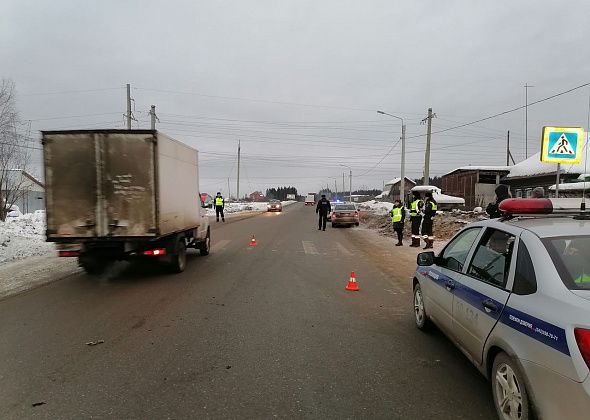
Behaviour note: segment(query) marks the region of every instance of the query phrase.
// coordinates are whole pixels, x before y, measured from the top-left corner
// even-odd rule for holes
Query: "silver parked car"
[[[418,267],[413,280],[415,321],[418,328],[425,329],[432,320],[491,382],[493,399],[500,419],[530,419],[534,414],[544,419],[590,419],[590,213],[558,214],[553,211],[556,199],[510,199],[503,202],[500,207],[508,216],[503,220],[488,220],[470,224],[458,233],[436,257],[431,251],[418,254]]]

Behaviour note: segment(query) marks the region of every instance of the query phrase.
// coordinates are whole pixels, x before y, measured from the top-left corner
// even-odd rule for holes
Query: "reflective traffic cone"
[[[252,235],[251,241],[250,242],[250,246],[252,247],[256,247],[257,245],[257,244],[256,240],[255,235]]]
[[[354,271],[351,273],[349,281],[345,289],[349,291],[359,291],[360,289],[358,287],[356,280]]]

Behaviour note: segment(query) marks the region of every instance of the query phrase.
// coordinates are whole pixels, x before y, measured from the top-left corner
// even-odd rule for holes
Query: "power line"
[[[308,107],[315,108],[334,109],[375,113],[373,109],[355,108],[338,106],[326,105],[310,104],[290,102],[263,99],[249,98],[226,96],[204,94],[195,92],[180,91],[146,88],[136,87],[133,89],[164,93],[196,96],[216,99],[241,101],[248,102],[254,102],[292,106]]]
[[[401,139],[400,139],[395,143],[394,143],[390,149],[388,151],[375,165],[365,172],[359,175],[357,175],[357,177],[361,177],[366,175],[371,172],[385,160],[385,158],[387,158],[396,146],[400,143]]]
[[[119,112],[110,112],[108,113],[84,114],[80,115],[73,115],[57,117],[35,118],[29,118],[25,120],[28,121],[41,121],[56,120],[63,119],[76,118],[91,117],[98,116],[113,115],[117,115],[121,113]]]
[[[97,89],[73,90],[59,91],[54,92],[34,93],[22,94],[18,94],[21,96],[40,96],[49,95],[72,94],[83,93],[100,92],[109,91],[122,89],[123,86],[119,87],[116,87]]]
[[[524,109],[525,105],[517,107],[489,116],[470,122],[462,124],[452,127],[433,132],[430,134],[436,134],[445,132],[468,126],[472,125],[501,116],[520,110]],[[555,98],[566,94],[590,85],[590,82],[588,82],[570,89],[530,103],[528,105],[529,107]],[[425,133],[421,135],[417,135],[407,138],[413,138],[424,137]]]

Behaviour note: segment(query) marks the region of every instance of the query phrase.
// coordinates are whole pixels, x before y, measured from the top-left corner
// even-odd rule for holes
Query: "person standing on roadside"
[[[539,186],[540,187],[536,187],[532,190],[532,194],[531,197],[534,198],[544,198],[545,194],[544,188]]]
[[[496,187],[495,191],[496,197],[496,203],[489,203],[487,207],[486,206],[486,211],[490,217],[490,219],[499,218],[503,216],[503,213],[499,209],[499,205],[504,199],[510,198],[510,194],[508,186],[501,184]]]
[[[421,229],[422,237],[426,243],[425,247],[422,249],[432,249],[434,240],[433,231],[433,219],[436,214],[437,208],[437,202],[433,197],[432,192],[426,192],[425,196],[424,209],[424,216]]]
[[[406,211],[400,200],[395,200],[394,205],[390,213],[393,229],[397,235],[398,241],[395,246],[402,246],[404,223],[406,215]]]
[[[410,210],[411,232],[412,241],[409,247],[420,247],[420,227],[422,220],[422,210],[424,206],[424,203],[418,191],[412,191],[413,200],[410,205]]]
[[[225,203],[223,198],[220,192],[217,192],[215,199],[216,221],[219,222],[220,215],[222,220],[224,222],[225,222],[224,213],[224,207]]]
[[[316,208],[316,214],[319,214],[318,226],[318,230],[322,230],[325,231],[327,222],[327,217],[331,210],[331,205],[325,194],[322,194],[321,198],[318,202]]]

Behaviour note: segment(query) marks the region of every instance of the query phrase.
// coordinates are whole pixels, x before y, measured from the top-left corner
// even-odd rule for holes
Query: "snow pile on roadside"
[[[359,209],[373,212],[378,215],[385,215],[392,211],[393,203],[385,202],[381,202],[374,200],[373,201],[365,202],[357,206]]]
[[[53,252],[55,248],[52,243],[45,242],[45,221],[43,215],[37,215],[27,214],[20,217],[3,222],[0,222],[0,263],[2,262],[24,258],[35,255],[42,255]]]
[[[447,240],[451,238],[461,229],[465,226],[473,222],[487,219],[487,216],[480,213],[461,211],[454,211],[452,212],[438,212],[434,219],[434,223],[433,230],[436,240]],[[393,237],[394,233],[392,229],[391,218],[387,215],[374,212],[361,213],[361,221],[363,225],[368,228],[377,230],[381,235],[386,236]],[[408,217],[404,224],[404,237],[408,239],[411,235],[411,224]]]

